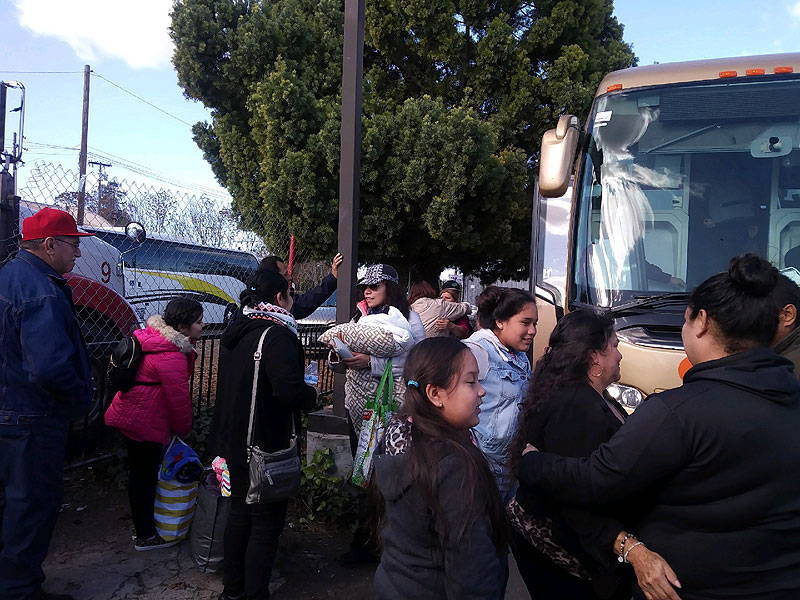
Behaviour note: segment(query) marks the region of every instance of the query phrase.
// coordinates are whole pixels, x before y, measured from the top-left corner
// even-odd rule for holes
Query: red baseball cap
[[[92,236],[95,234],[82,232],[78,231],[75,219],[67,212],[61,210],[45,207],[33,215],[23,220],[22,235],[23,241],[47,238],[47,237],[66,236],[82,237],[85,236]]]

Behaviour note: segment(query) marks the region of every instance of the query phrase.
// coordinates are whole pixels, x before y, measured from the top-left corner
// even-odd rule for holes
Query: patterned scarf
[[[288,328],[297,336],[299,337],[297,322],[294,317],[290,312],[279,306],[264,302],[260,302],[254,307],[243,307],[243,315],[252,319],[264,319],[275,322]]]

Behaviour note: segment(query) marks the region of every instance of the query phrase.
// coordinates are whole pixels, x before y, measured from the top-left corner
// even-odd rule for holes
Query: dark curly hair
[[[515,477],[521,456],[528,439],[528,426],[534,413],[546,402],[554,391],[571,386],[575,386],[588,381],[587,376],[591,363],[591,352],[605,350],[614,332],[614,322],[612,318],[590,310],[577,310],[568,313],[558,321],[550,336],[549,345],[545,353],[537,362],[518,417],[518,429],[510,449],[509,468],[510,476]]]
[[[250,276],[248,280],[246,289],[241,292],[240,297],[240,302],[242,306],[253,306],[259,302],[264,302],[275,303],[277,294],[288,293],[288,281],[281,275],[275,271],[260,268]]]

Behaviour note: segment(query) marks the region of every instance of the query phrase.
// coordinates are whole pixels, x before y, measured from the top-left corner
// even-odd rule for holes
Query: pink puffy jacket
[[[161,382],[156,386],[136,386],[126,393],[118,392],[104,416],[106,424],[119,430],[127,437],[136,441],[147,441],[167,444],[172,433],[185,437],[192,429],[192,410],[189,386],[189,380],[195,360],[195,352],[189,338],[166,324],[160,315],[152,315],[147,322],[147,328],[133,332],[142,346],[143,351],[151,354],[144,355],[135,380]]]

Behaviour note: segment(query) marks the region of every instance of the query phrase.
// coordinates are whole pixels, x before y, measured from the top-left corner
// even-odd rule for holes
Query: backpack
[[[160,382],[139,382],[135,380],[143,358],[148,353],[143,351],[141,344],[136,336],[131,335],[124,338],[118,343],[110,357],[106,377],[107,388],[113,395],[119,391],[127,392],[137,385],[146,385],[151,386],[160,385]]]

